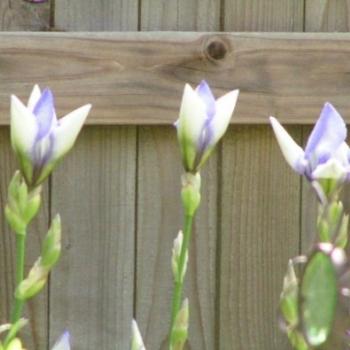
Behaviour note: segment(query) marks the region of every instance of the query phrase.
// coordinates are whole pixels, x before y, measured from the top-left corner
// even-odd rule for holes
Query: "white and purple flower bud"
[[[215,99],[207,83],[203,80],[198,87],[194,90],[187,83],[185,86],[181,105],[179,118],[175,124],[180,145],[184,169],[188,172],[196,173],[208,158],[216,145],[225,132],[228,126],[237,101],[239,91],[235,90],[228,93],[216,100]]]
[[[72,147],[80,131],[91,108],[89,104],[79,108],[70,113],[61,119],[57,119],[54,106],[54,99],[51,90],[47,89],[41,92],[39,87],[35,84],[26,107],[14,94],[11,99],[11,140],[12,146],[19,160],[21,171],[29,187],[35,187],[42,183],[51,172],[57,163]]]
[[[298,173],[305,176],[310,182],[328,179],[334,180],[341,182],[349,179],[350,171],[350,151],[348,146],[345,142],[347,131],[344,121],[337,111],[330,103],[326,103],[317,122],[316,123],[308,140],[304,151],[292,138],[288,133],[274,117],[270,117],[270,121],[282,152],[289,165]]]
[[[52,350],[70,350],[70,335],[68,331],[65,331],[58,340],[53,347]]]

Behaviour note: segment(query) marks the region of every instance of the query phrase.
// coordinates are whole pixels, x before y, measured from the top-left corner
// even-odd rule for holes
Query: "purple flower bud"
[[[61,119],[57,119],[54,104],[54,99],[51,90],[46,89],[42,92],[36,84],[33,89],[26,107],[16,96],[12,96],[11,103],[11,140],[12,146],[19,160],[21,171],[29,187],[35,187],[42,183],[51,172],[57,163],[72,147],[90,110],[91,105],[86,105],[77,109]]]
[[[300,174],[305,176],[310,181],[326,179],[333,179],[341,182],[349,179],[350,169],[350,153],[349,148],[345,141],[347,134],[346,126],[343,119],[336,110],[330,103],[326,103],[321,113],[320,117],[316,123],[308,140],[305,151],[299,146],[295,142],[275,118],[270,117],[270,121],[283,154],[291,167]]]
[[[187,172],[196,173],[208,158],[217,143],[225,132],[229,124],[238,96],[239,91],[235,90],[230,92],[216,100],[215,99],[207,83],[203,80],[198,87],[194,90],[187,84],[185,85],[180,112],[179,118],[175,124],[180,145],[184,167]]]

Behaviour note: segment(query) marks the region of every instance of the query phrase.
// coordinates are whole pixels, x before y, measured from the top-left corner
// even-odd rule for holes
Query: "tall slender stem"
[[[25,254],[25,250],[26,234],[16,234],[16,287],[23,281],[24,277]],[[11,323],[14,323],[18,321],[21,315],[24,303],[23,301],[16,298],[15,297],[15,302],[11,317]]]
[[[16,234],[16,286],[17,288],[24,278],[25,252],[25,248],[26,236],[25,232],[20,234]],[[12,326],[20,319],[24,304],[24,300],[20,300],[15,297],[14,303],[11,315],[11,320]],[[7,344],[15,337],[16,333],[10,332],[8,334],[10,337],[5,338],[5,345]]]
[[[180,309],[181,305],[183,286],[184,282],[184,278],[180,278],[183,274],[183,270],[185,267],[186,260],[186,256],[188,252],[190,241],[192,231],[193,215],[185,215],[184,230],[184,238],[180,254],[178,273],[175,283],[172,302],[171,333],[174,325],[175,319]]]

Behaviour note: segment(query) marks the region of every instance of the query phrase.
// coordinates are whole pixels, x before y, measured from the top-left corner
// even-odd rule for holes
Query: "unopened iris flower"
[[[194,90],[190,85],[186,84],[184,89],[179,118],[175,124],[177,128],[177,134],[180,145],[184,169],[188,172],[197,173],[208,158],[216,145],[225,132],[228,126],[237,101],[239,90],[234,90],[215,100],[210,88],[206,82],[202,81]]]
[[[330,179],[342,182],[349,179],[350,169],[350,153],[349,148],[345,141],[347,135],[347,131],[345,123],[341,116],[330,103],[326,103],[322,109],[321,114],[310,135],[304,150],[297,144],[288,133],[274,117],[270,117],[270,121],[282,152],[289,165],[298,173],[305,176],[311,182],[324,179]]]
[[[57,163],[72,147],[83,125],[91,107],[89,104],[78,108],[61,119],[57,119],[54,104],[54,100],[53,95],[50,89],[45,89],[42,93],[39,87],[35,85],[31,94],[27,105],[24,105],[14,94],[11,99],[11,140],[12,146],[19,160],[21,171],[29,187],[33,188],[41,184],[51,172]]]

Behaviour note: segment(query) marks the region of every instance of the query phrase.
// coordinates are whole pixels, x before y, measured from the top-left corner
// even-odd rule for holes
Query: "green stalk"
[[[25,248],[26,234],[16,234],[16,288],[23,281],[24,277],[25,254]],[[18,299],[15,296],[15,303],[12,312],[11,319],[11,323],[14,324],[20,319],[24,303],[23,301]]]
[[[16,234],[16,286],[17,288],[24,278],[25,252],[26,233]],[[7,346],[15,336],[16,336],[17,332],[11,332],[12,327],[16,327],[16,323],[17,323],[21,316],[24,304],[24,300],[20,300],[15,297],[15,299],[11,315],[11,322],[12,326],[5,340],[5,346]]]
[[[187,253],[189,248],[190,240],[192,231],[193,215],[185,215],[184,232],[183,230],[184,237],[180,255],[179,264],[178,275],[176,279],[175,284],[172,301],[171,325],[170,332],[170,341],[175,319],[179,311],[181,306],[183,286],[184,284],[184,278],[181,278],[182,272],[185,266],[185,262]]]

